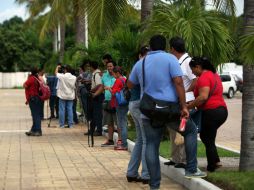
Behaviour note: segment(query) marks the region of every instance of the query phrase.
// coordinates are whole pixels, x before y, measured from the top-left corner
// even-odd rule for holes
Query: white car
[[[223,90],[223,94],[224,94],[229,98],[233,98],[234,95],[237,90],[236,82],[233,75],[229,73],[222,73],[221,75],[220,73],[221,82],[222,80]]]

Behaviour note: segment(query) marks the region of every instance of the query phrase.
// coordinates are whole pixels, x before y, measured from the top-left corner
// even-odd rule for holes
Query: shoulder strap
[[[209,99],[214,92],[216,88],[217,84],[216,75],[214,73],[214,77],[215,83],[213,88],[210,92],[208,98]]]
[[[181,66],[183,62],[188,58],[190,58],[190,56],[185,57],[184,59],[180,64]]]
[[[96,74],[97,74],[101,72],[97,72],[95,73],[94,74],[93,79],[95,83],[95,78]]]
[[[145,63],[146,55],[143,59],[142,64],[142,71],[143,85],[143,92],[145,89]]]

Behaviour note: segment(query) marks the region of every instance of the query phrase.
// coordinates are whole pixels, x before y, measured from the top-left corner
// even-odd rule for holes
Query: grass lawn
[[[165,158],[169,158],[171,150],[171,145],[169,140],[165,138],[161,141],[160,148],[160,155]],[[220,157],[239,157],[239,154],[237,153],[232,152],[224,149],[218,148],[218,153]],[[197,156],[200,157],[206,157],[205,148],[202,142],[198,141],[198,145]],[[134,127],[130,127],[128,130],[128,138],[131,140],[135,141],[136,136],[135,132],[135,128]]]
[[[229,171],[220,171],[222,172],[217,172],[211,173],[210,172],[206,179],[206,180],[211,182],[211,183],[215,184],[221,188],[225,190],[253,190],[254,188],[254,172],[247,172]]]

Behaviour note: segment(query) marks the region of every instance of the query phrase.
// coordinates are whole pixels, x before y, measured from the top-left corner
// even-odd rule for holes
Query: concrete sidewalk
[[[42,123],[43,137],[28,137],[23,133],[31,128],[31,119],[29,107],[25,105],[24,90],[0,90],[0,163],[0,188],[6,190],[26,190],[43,189],[48,190],[55,189],[68,190],[89,189],[102,190],[110,189],[114,190],[129,189],[133,190],[148,189],[148,185],[144,185],[140,183],[128,183],[125,178],[127,166],[130,156],[129,152],[125,151],[114,151],[113,148],[101,148],[99,145],[105,141],[105,137],[95,137],[95,147],[91,148],[87,146],[87,137],[83,135],[86,128],[78,124],[74,129],[47,128],[47,120]],[[186,189],[167,177],[163,176],[161,184],[161,189],[181,190]],[[57,121],[52,121],[52,126],[57,125]]]

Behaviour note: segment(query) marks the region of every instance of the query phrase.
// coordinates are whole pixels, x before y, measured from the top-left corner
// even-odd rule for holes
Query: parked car
[[[233,74],[233,76],[235,80],[237,88],[237,92],[238,91],[242,92],[243,88],[243,80],[239,75],[235,74]]]
[[[237,90],[237,87],[236,82],[233,75],[229,73],[222,73],[221,75],[220,73],[221,82],[222,80],[223,90],[223,94],[224,94],[229,98],[233,98],[234,95]]]

